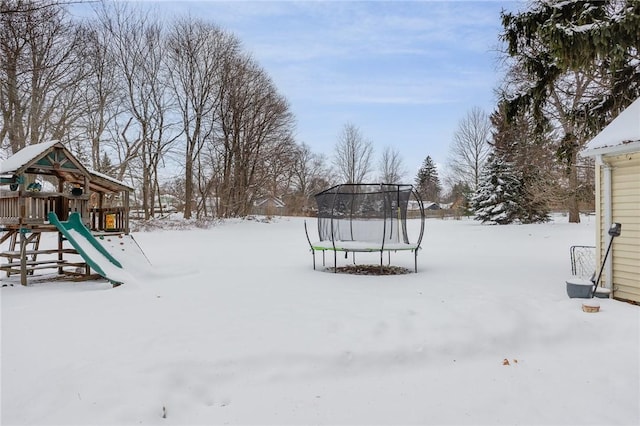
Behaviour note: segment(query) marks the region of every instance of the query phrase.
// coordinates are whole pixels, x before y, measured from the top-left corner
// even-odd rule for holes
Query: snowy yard
[[[255,221],[229,221],[206,230],[140,232],[135,237],[161,273],[143,274],[144,268],[129,271],[136,279],[114,289],[105,281],[44,283],[1,287],[2,327],[2,425],[60,425],[327,424],[608,424],[640,424],[640,306],[602,299],[600,313],[582,313],[581,300],[567,298],[564,281],[570,276],[569,246],[595,243],[594,218],[575,226],[559,216],[552,224],[485,226],[470,220],[428,220],[416,273],[398,276],[360,276],[314,271],[301,218],[279,218],[270,223]],[[411,253],[392,254],[392,264],[413,269]],[[379,255],[361,255],[358,262],[376,263]],[[339,265],[348,262],[339,255]]]

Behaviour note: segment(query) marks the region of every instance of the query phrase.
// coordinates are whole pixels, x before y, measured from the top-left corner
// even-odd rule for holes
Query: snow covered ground
[[[54,282],[2,287],[1,407],[3,425],[74,425],[315,424],[608,424],[640,424],[640,306],[602,299],[600,313],[583,313],[580,299],[567,298],[565,281],[570,275],[569,246],[576,244],[594,245],[593,218],[575,226],[559,216],[553,223],[538,225],[485,226],[470,220],[428,220],[416,274],[396,276],[353,276],[314,270],[300,218],[279,218],[270,223],[258,221],[227,221],[209,229],[142,232],[134,235],[157,270],[127,265],[134,280],[114,289],[107,282]],[[392,255],[392,264],[413,268],[413,257],[408,252]],[[377,263],[378,255],[358,254],[359,262]],[[2,284],[14,283],[3,276]],[[348,264],[341,256],[338,265]]]

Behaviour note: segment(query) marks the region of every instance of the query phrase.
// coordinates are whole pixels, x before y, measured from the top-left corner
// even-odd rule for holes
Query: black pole
[[[606,263],[607,258],[610,252],[614,238],[620,235],[621,231],[621,223],[613,223],[610,228],[608,232],[611,238],[606,251],[598,276],[596,280],[591,294],[591,298],[593,298],[597,289],[599,283]]]

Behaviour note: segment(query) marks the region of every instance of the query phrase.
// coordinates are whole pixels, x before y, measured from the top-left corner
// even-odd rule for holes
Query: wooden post
[[[23,227],[25,222],[26,216],[25,187],[26,188],[25,180],[24,176],[18,188],[19,193],[18,206],[19,213],[18,228],[20,243],[20,258],[21,264],[20,268],[21,274],[21,284],[25,286],[27,285],[27,269],[26,242],[26,238]]]
[[[104,230],[105,228],[105,219],[103,210],[104,206],[104,193],[101,192],[99,195],[98,212],[98,221],[97,230]]]
[[[124,195],[124,210],[123,214],[124,226],[124,230],[125,234],[129,234],[129,219],[130,205],[129,190],[125,188]]]
[[[58,194],[56,206],[56,214],[61,221],[67,220],[64,214],[65,209],[64,205],[67,200],[64,198],[62,193],[64,188],[64,183],[62,179],[58,177],[58,186],[57,190]]]
[[[26,244],[26,236],[24,231],[24,227],[19,229],[20,237],[20,251],[21,267],[20,265],[21,271],[21,284],[26,287],[27,283],[27,267]]]
[[[86,203],[82,203],[83,207],[82,211],[80,212],[82,219],[83,224],[88,225],[89,229],[92,229],[92,224],[89,223],[90,219],[90,211],[89,213],[90,208],[89,203],[90,205],[90,198],[91,194],[90,189],[90,180],[88,175],[86,175],[84,181],[84,185],[83,192],[88,198]]]
[[[61,265],[61,263],[64,259],[63,258],[63,236],[61,232],[58,232],[58,257],[59,265]],[[62,266],[58,266],[58,273],[59,275],[63,274],[63,270]]]
[[[18,221],[20,227],[22,227],[22,224],[25,223],[26,215],[26,202],[25,197],[26,197],[24,189],[23,191],[23,186],[22,184],[19,190],[18,209],[19,216],[18,214],[19,223]]]

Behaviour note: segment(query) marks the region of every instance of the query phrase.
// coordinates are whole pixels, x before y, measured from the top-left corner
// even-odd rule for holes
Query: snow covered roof
[[[29,163],[53,146],[59,143],[59,141],[52,141],[48,142],[42,143],[27,146],[10,157],[0,163],[0,174],[10,173],[18,171],[20,169],[25,165]]]
[[[84,174],[88,173],[91,177],[91,185],[94,189],[111,191],[115,189],[123,189],[134,190],[131,186],[106,175],[86,168],[75,159],[71,153],[67,151],[63,144],[58,141],[51,141],[27,146],[10,157],[0,163],[0,175],[5,175],[9,177],[23,172],[26,167],[39,160],[39,158],[45,156],[48,150],[55,146],[57,146],[67,152],[66,156],[72,157],[72,161],[79,168],[75,171],[80,171]],[[71,176],[71,170],[64,170],[61,168],[58,172],[66,175],[65,179],[72,182],[79,178]]]
[[[424,208],[427,210],[438,210],[442,208],[438,203],[428,201],[424,203]]]
[[[281,208],[285,207],[285,203],[280,199],[276,197],[265,197],[254,201],[254,206],[259,207],[264,205],[268,203],[268,202],[272,202],[275,207]]]
[[[623,111],[595,137],[591,141],[587,143],[581,154],[584,156],[594,156],[600,154],[614,154],[635,151],[640,151],[640,98],[638,98],[628,107]]]
[[[131,186],[110,176],[96,171],[91,169],[88,169],[89,173],[94,177],[100,178],[110,182],[127,188],[131,190],[135,189]]]

